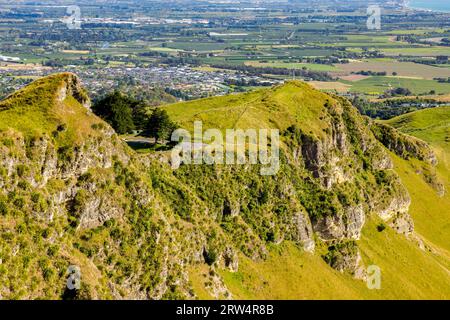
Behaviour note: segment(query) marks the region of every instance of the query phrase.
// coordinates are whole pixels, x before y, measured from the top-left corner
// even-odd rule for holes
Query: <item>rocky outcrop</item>
[[[57,93],[57,101],[61,103],[68,97],[73,97],[77,101],[84,107],[90,111],[91,106],[91,102],[89,97],[86,91],[82,86],[81,82],[76,75],[71,73],[66,73],[68,74],[63,74],[65,81],[63,81]]]
[[[330,137],[330,140],[323,141],[306,134],[301,134],[301,147],[300,152],[296,152],[297,156],[296,157],[303,160],[306,168],[312,172],[314,177],[320,179],[324,188],[331,189],[336,184],[343,183],[352,179],[351,175],[345,172],[344,168],[340,162],[342,161],[342,154],[336,154],[339,152],[349,152],[345,148],[346,144],[342,142],[343,137],[339,138],[336,138],[337,132],[334,136]]]
[[[230,300],[233,298],[231,293],[224,283],[223,280],[217,273],[214,269],[211,269],[210,273],[209,273],[205,288],[214,299],[223,299]]]
[[[239,265],[238,256],[237,252],[231,247],[227,247],[222,254],[218,263],[220,265],[221,265],[226,268],[230,271],[233,272],[237,272],[238,270]]]
[[[389,224],[396,232],[400,234],[407,235],[407,236],[412,234],[414,230],[414,223],[410,215],[404,212],[399,212],[390,222]]]
[[[326,262],[332,267],[338,271],[345,272],[350,274],[357,279],[364,280],[366,276],[366,272],[359,250],[354,242],[342,242],[335,245],[328,247],[328,253],[323,257]]]
[[[343,240],[348,239],[359,240],[362,228],[364,225],[366,217],[362,204],[355,207],[349,207],[343,215],[327,216],[319,218],[313,225],[315,232],[324,240],[330,241],[333,240]]]
[[[122,217],[124,212],[123,208],[122,208],[116,204],[113,198],[105,196],[106,197],[96,198],[90,199],[86,201],[79,207],[77,209],[79,212],[79,227],[86,229],[94,228],[103,225],[107,221],[113,219],[117,219]]]
[[[306,252],[314,253],[315,247],[314,234],[310,220],[304,212],[299,212],[295,214],[294,213],[292,222],[295,227],[294,236],[294,240],[301,245]]]
[[[399,214],[406,214],[408,213],[411,202],[409,195],[405,194],[402,198],[401,196],[395,197],[390,198],[390,202],[389,200],[386,205],[382,206],[381,207],[380,209],[376,211],[380,218],[386,221],[387,221]]]
[[[420,140],[414,137],[408,136],[400,132],[394,128],[388,125],[377,122],[372,122],[371,129],[377,139],[387,148],[402,158],[407,159],[411,157],[427,162],[434,166],[437,165],[437,157],[433,151],[426,142]]]
[[[25,182],[36,188],[45,188],[47,184],[50,180],[62,180],[67,182],[64,191],[58,191],[55,195],[55,203],[50,203],[51,206],[56,207],[70,200],[73,195],[73,187],[80,176],[86,173],[91,169],[96,168],[102,168],[106,169],[112,167],[113,159],[119,159],[126,163],[130,160],[127,154],[123,152],[113,143],[115,138],[107,134],[111,131],[105,133],[107,138],[93,138],[84,140],[80,145],[70,148],[61,147],[57,148],[49,136],[43,136],[26,140],[21,134],[10,131],[5,136],[16,137],[13,145],[7,148],[3,146],[4,151],[0,156],[0,167],[4,170],[4,174],[0,176],[0,183],[6,191],[14,190],[20,181]],[[93,204],[92,210],[96,211],[99,207]],[[121,143],[117,139],[115,143]]]

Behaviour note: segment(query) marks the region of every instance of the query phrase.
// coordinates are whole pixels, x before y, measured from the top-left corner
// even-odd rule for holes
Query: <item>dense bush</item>
[[[172,133],[177,127],[175,123],[171,121],[168,114],[166,110],[158,108],[156,108],[152,113],[145,127],[145,131],[144,131],[143,135],[154,138],[156,143],[159,141],[165,142],[163,141],[169,140]]]
[[[133,109],[138,107],[139,102],[116,91],[115,91],[94,104],[93,109],[94,113],[110,124],[118,134],[124,134],[132,132],[136,127],[133,117]],[[140,112],[138,117],[140,119]]]

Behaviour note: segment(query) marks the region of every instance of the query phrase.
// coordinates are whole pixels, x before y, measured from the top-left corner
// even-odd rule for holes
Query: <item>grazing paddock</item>
[[[443,68],[425,65],[409,62],[385,61],[381,61],[365,60],[367,61],[357,62],[353,61],[348,64],[342,64],[336,65],[343,73],[338,72],[334,75],[341,76],[347,76],[353,72],[365,71],[382,72],[387,72],[387,75],[391,75],[395,72],[399,77],[410,77],[431,80],[435,78],[445,78],[450,77],[450,68]]]
[[[339,92],[348,92],[351,87],[351,85],[342,83],[340,82],[329,82],[315,81],[311,81],[307,83],[309,84],[315,88],[321,90],[327,90],[325,91],[331,90],[335,90]]]
[[[443,55],[449,55],[450,51],[450,48],[446,47],[441,47],[437,46],[433,47],[427,47],[417,47],[413,48],[409,47],[399,48],[386,48],[381,50],[384,55],[391,56],[406,56],[427,57],[433,57]]]
[[[75,54],[86,55],[90,54],[90,51],[88,50],[61,50],[60,52],[68,54]]]
[[[450,104],[450,94],[443,94],[439,95],[427,95],[421,96],[422,99],[426,99],[435,100],[439,102],[449,102]],[[411,100],[416,100],[417,96],[407,96],[405,97],[395,97],[386,99],[386,98],[381,99],[379,98],[374,98],[370,99],[370,101],[375,102],[384,102],[390,100],[406,100],[404,99]]]
[[[45,67],[41,65],[37,64],[27,64],[9,63],[0,63],[0,70],[24,70],[22,71],[29,70],[51,70],[51,68],[49,67]]]
[[[358,81],[363,80],[369,78],[369,76],[359,75],[353,74],[351,75],[341,76],[340,79],[348,81]]]
[[[408,88],[414,95],[427,94],[431,91],[434,90],[436,94],[444,94],[450,92],[450,83],[438,83],[438,81],[406,78],[390,77],[371,77],[363,80],[352,82],[343,81],[343,83],[352,85],[350,92],[363,93],[375,95],[379,95],[390,89],[397,88]]]
[[[256,67],[267,67],[276,68],[297,69],[301,69],[305,68],[309,70],[316,71],[329,72],[334,71],[338,71],[339,69],[331,65],[320,64],[298,63],[291,63],[279,61],[270,61],[266,62],[256,61],[246,61],[245,65]]]

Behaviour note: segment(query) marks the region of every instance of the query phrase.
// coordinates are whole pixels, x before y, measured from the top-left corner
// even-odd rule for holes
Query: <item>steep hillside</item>
[[[395,158],[395,165],[404,183],[408,188],[413,199],[410,212],[416,223],[416,229],[431,242],[446,250],[446,255],[450,256],[450,195],[448,191],[450,187],[450,107],[440,107],[407,114],[385,122],[406,134],[409,134],[429,143],[437,156],[436,170],[431,170],[422,164]],[[429,189],[434,186],[433,181],[438,181],[444,191],[435,193],[436,188]]]
[[[439,207],[430,207],[429,214],[437,218],[431,223],[420,217],[418,200],[447,199],[446,186],[441,180],[446,168],[437,167],[433,151],[426,144],[362,117],[345,99],[321,93],[300,82],[292,82],[267,90],[163,106],[182,127],[192,130],[194,121],[202,119],[204,128],[275,128],[281,131],[281,169],[275,176],[260,176],[260,165],[183,165],[175,171],[170,165],[168,151],[142,155],[136,154],[121,141],[109,126],[89,111],[89,100],[75,75],[59,74],[35,82],[0,103],[0,298],[36,298],[164,299],[183,298],[356,298],[450,298],[448,242],[444,216],[438,214]],[[366,266],[377,264],[382,270],[382,290],[369,290],[363,280],[367,277]],[[80,266],[83,287],[75,292],[65,289],[69,265]],[[427,169],[431,174],[415,174],[418,167]],[[418,217],[416,233],[410,214],[410,206],[414,218]],[[389,144],[387,137],[395,137],[396,144]],[[427,179],[437,170],[436,179]],[[424,188],[416,195],[416,186]]]
[[[434,146],[439,146],[447,149],[447,153],[450,140],[449,124],[450,114],[450,107],[441,107],[423,110],[414,112],[397,117],[385,122],[405,133],[416,137],[428,142]]]

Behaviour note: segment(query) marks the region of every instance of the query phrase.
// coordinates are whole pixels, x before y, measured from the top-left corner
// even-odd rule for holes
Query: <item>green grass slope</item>
[[[48,135],[52,135],[59,126],[60,133],[57,135],[57,139],[60,144],[69,145],[83,140],[89,135],[96,135],[96,131],[92,127],[95,123],[104,123],[79,103],[82,101],[88,101],[87,93],[81,88],[75,88],[77,97],[80,101],[76,100],[73,95],[62,93],[72,89],[69,85],[77,81],[74,75],[69,73],[58,74],[38,80],[11,95],[4,100],[0,102],[0,131],[14,130],[21,133],[27,138],[40,136],[44,134]]]
[[[445,185],[446,192],[443,197],[438,197],[428,184],[426,184],[417,172],[418,165],[412,161],[407,161],[394,157],[395,161],[396,170],[400,175],[404,183],[407,187],[412,197],[411,213],[415,221],[418,232],[428,240],[446,250],[447,257],[450,257],[450,107],[441,107],[414,112],[394,118],[384,122],[391,125],[404,133],[417,137],[427,142],[431,145],[437,156],[439,162],[437,166],[437,173],[441,181]]]
[[[225,282],[235,298],[242,299],[450,299],[450,205],[448,193],[441,199],[417,172],[421,162],[415,159],[405,160],[391,153],[396,172],[400,175],[412,198],[411,212],[418,235],[425,245],[424,251],[413,241],[388,229],[381,232],[376,227],[382,222],[373,215],[364,228],[362,237],[358,244],[365,265],[378,265],[382,272],[382,290],[369,290],[364,282],[332,269],[321,259],[320,254],[309,254],[289,243],[270,247],[268,260],[256,262],[244,256],[240,258],[239,273],[221,271]],[[240,95],[211,98],[165,106],[170,116],[182,126],[191,129],[194,120],[201,120],[205,128],[250,128],[267,127],[283,129],[290,123],[297,123],[305,131],[320,135],[327,126],[327,121],[322,116],[322,109],[327,100],[333,102],[332,97],[312,92],[307,85],[297,82],[290,82],[271,90],[261,90]],[[403,131],[431,143],[439,158],[438,170],[440,177],[448,177],[449,169],[446,160],[450,150],[448,143],[449,108],[438,108],[415,113],[387,122]],[[202,299],[212,298],[201,289],[208,280],[208,269],[196,268],[191,270],[194,287]],[[409,125],[402,128],[395,123]],[[446,189],[450,190],[447,178]]]
[[[232,95],[202,99],[193,101],[164,106],[173,120],[177,122],[181,127],[192,130],[194,121],[202,121],[204,129],[213,128],[224,129],[237,128],[241,129],[256,128],[275,128],[284,130],[295,122],[304,132],[310,132],[319,137],[323,135],[323,131],[328,127],[328,122],[323,116],[325,112],[324,104],[328,101],[333,101],[331,97],[318,91],[312,90],[310,86],[298,81],[293,81],[267,90],[259,90],[237,95]]]
[[[441,199],[417,172],[421,163],[392,156],[396,169],[410,193],[413,201],[411,209],[418,233],[426,247],[422,251],[416,243],[388,228],[381,232],[376,229],[381,221],[374,215],[369,216],[358,245],[364,265],[378,264],[382,272],[381,290],[369,290],[364,282],[333,269],[320,257],[328,252],[327,245],[317,238],[315,254],[305,252],[285,227],[292,227],[292,213],[303,208],[292,189],[300,188],[306,204],[319,201],[308,201],[313,178],[303,179],[301,168],[285,164],[277,177],[261,177],[256,170],[235,167],[185,166],[174,172],[167,163],[154,159],[163,154],[137,155],[120,143],[109,129],[99,130],[105,124],[81,104],[85,99],[83,91],[73,87],[73,74],[60,74],[37,81],[0,103],[0,144],[6,159],[14,161],[15,167],[0,174],[8,189],[0,191],[0,297],[9,299],[64,298],[68,265],[78,265],[82,269],[83,288],[79,298],[118,299],[122,298],[137,299],[211,298],[210,283],[213,276],[219,275],[235,299],[450,299],[450,267],[448,219],[448,194]],[[171,117],[183,127],[191,129],[195,120],[202,120],[205,128],[276,128],[284,130],[294,124],[305,133],[319,138],[329,136],[331,117],[326,106],[342,107],[339,100],[299,82],[289,82],[274,88],[237,95],[212,98],[164,106]],[[421,116],[407,122],[426,139],[428,130],[433,147],[440,151],[438,173],[442,181],[449,173],[445,158],[449,150],[440,126],[434,128],[434,123],[446,117],[439,115],[426,120]],[[207,263],[224,252],[225,247],[233,247],[239,257],[239,272],[231,272],[217,262]],[[39,161],[51,154],[59,171],[50,175],[47,184],[37,178],[47,166]],[[353,108],[347,109],[350,136],[368,123],[351,121],[361,119]],[[88,159],[85,170],[80,173],[76,166],[68,179],[59,174],[82,159]],[[55,202],[67,188],[74,192],[65,196],[65,204]],[[78,157],[67,156],[64,146],[77,151]],[[41,138],[56,148],[40,148]],[[81,218],[88,218],[91,223],[80,228]],[[240,211],[235,218],[230,213],[237,205]],[[327,205],[339,209],[338,200],[334,200]],[[365,170],[367,180],[373,180],[371,171]],[[292,238],[278,242],[280,234]],[[348,158],[356,166],[360,165],[353,158]],[[106,154],[104,161],[94,159]],[[329,194],[317,187],[317,193]],[[72,94],[61,94],[72,89]]]
[[[450,295],[449,264],[442,261],[443,259],[428,252],[422,251],[413,243],[401,237],[390,229],[378,233],[375,223],[371,222],[365,228],[359,245],[365,265],[378,265],[381,269],[381,290],[369,290],[364,281],[356,280],[350,276],[331,269],[319,256],[303,252],[293,245],[288,244],[272,249],[268,260],[260,263],[256,263],[248,259],[242,258],[239,273],[226,272],[224,276],[225,282],[230,288],[236,298],[245,299],[449,299]]]
[[[440,147],[445,148],[447,152],[450,152],[450,105],[442,107],[427,109],[414,112],[407,114],[385,121],[385,123],[389,124],[402,132],[419,138],[431,144],[436,147]]]

